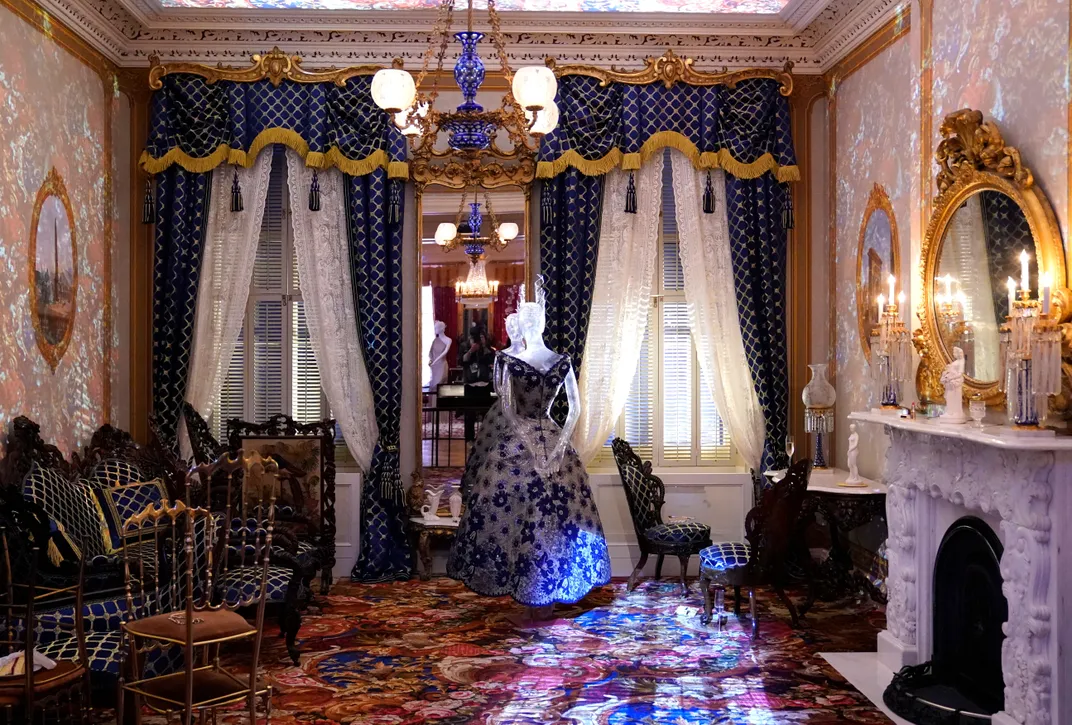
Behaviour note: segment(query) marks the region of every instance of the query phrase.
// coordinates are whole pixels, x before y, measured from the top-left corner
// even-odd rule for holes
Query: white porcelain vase
[[[462,497],[458,488],[454,488],[448,500],[451,518],[454,523],[458,523],[460,519],[462,507]]]
[[[808,365],[811,372],[811,378],[803,390],[802,399],[805,406],[809,408],[829,408],[834,406],[836,399],[836,391],[834,387],[827,379],[827,364],[812,364]]]
[[[426,491],[426,499],[427,503],[422,507],[421,511],[423,519],[428,522],[434,522],[438,520],[438,511],[443,491],[440,487],[440,489],[430,490]]]

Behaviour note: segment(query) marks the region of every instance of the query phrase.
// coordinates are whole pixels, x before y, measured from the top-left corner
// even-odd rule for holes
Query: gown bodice
[[[571,368],[569,355],[560,355],[547,372],[541,372],[528,363],[515,357],[501,353],[499,362],[509,379],[513,410],[521,418],[539,419],[546,418],[549,407],[557,396]]]

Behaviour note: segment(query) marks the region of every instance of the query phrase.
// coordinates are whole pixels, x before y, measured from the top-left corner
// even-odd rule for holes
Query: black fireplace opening
[[[1001,590],[1000,560],[1003,549],[999,539],[986,523],[976,517],[962,517],[944,535],[935,560],[933,595],[933,660],[922,665],[902,668],[884,693],[884,700],[891,710],[913,723],[949,725],[988,722],[993,714],[1004,708],[1004,683],[1001,663],[1002,627],[1008,616],[1007,602]]]

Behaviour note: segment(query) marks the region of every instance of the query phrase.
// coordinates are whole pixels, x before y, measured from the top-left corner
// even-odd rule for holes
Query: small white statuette
[[[434,523],[439,521],[438,511],[441,498],[443,493],[443,488],[426,491],[426,498],[427,502],[421,509],[422,517],[427,522]]]
[[[857,461],[858,455],[859,434],[857,432],[855,422],[850,425],[850,434],[848,438],[848,446],[847,457],[849,472],[849,476],[845,483],[848,484],[858,484],[863,482],[859,474]]]
[[[945,411],[938,420],[943,423],[960,424],[966,422],[967,418],[963,409],[963,399],[962,395],[965,365],[964,351],[958,347],[953,347],[953,361],[947,365],[940,377],[940,381],[944,388],[946,404]]]
[[[455,486],[449,498],[449,508],[452,522],[456,524],[460,522],[461,511],[462,507],[462,497],[459,489]]]

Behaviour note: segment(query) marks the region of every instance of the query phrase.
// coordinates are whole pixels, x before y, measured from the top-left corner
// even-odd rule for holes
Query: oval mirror
[[[54,372],[71,339],[76,305],[77,283],[77,251],[74,227],[74,216],[64,183],[57,171],[52,169],[37,193],[31,222],[29,253],[29,293],[30,309],[38,347]]]
[[[879,323],[878,296],[883,294],[890,274],[898,275],[898,239],[896,222],[891,203],[884,187],[876,183],[873,187],[861,224],[857,254],[857,306],[859,334],[865,356],[870,362],[872,333]]]
[[[999,329],[1009,312],[1008,278],[1012,278],[1018,286],[1021,281],[1020,254],[1026,251],[1029,261],[1030,289],[1036,289],[1038,279],[1035,244],[1026,215],[1015,199],[997,189],[983,189],[968,196],[954,212],[942,235],[938,252],[937,273],[932,282],[931,295],[936,324],[944,350],[951,356],[954,348],[960,347],[965,357],[965,375],[982,384],[996,383],[1000,374],[999,345]]]

